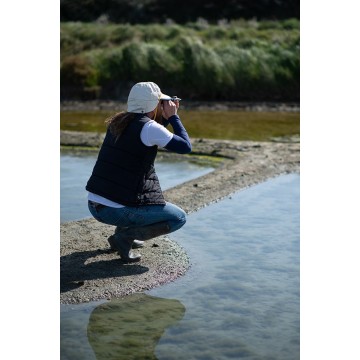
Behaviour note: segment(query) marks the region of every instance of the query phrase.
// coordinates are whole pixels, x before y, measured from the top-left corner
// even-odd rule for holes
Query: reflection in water
[[[190,256],[192,265],[185,276],[172,283],[150,290],[149,294],[161,297],[175,297],[186,306],[186,314],[176,327],[169,329],[160,340],[156,350],[157,358],[165,360],[182,360],[195,359],[218,360],[232,359],[261,360],[298,360],[300,356],[300,323],[299,310],[300,292],[299,191],[300,178],[296,173],[278,177],[235,194],[229,198],[200,210],[189,217],[186,225],[177,234],[176,240],[182,245]]]
[[[300,356],[300,216],[300,177],[296,173],[278,177],[234,194],[230,197],[190,215],[187,224],[177,232],[174,239],[182,245],[190,256],[192,265],[188,272],[176,281],[151,290],[147,294],[160,298],[155,305],[142,300],[141,294],[138,301],[125,298],[130,303],[111,302],[97,307],[91,316],[89,325],[88,320],[91,311],[86,304],[64,307],[61,323],[62,359],[94,360],[94,350],[98,359],[106,359],[215,360],[243,359],[250,360],[298,360]],[[86,326],[92,349],[86,340]],[[175,296],[177,300],[164,300]]]
[[[274,136],[288,136],[300,133],[300,112],[283,112],[273,111],[267,112],[263,111],[229,110],[221,111],[223,110],[185,110],[183,107],[179,114],[185,127],[192,138],[206,138],[236,140],[248,140],[265,141]],[[104,120],[113,112],[109,111],[61,111],[60,116],[61,130],[84,131],[93,131],[104,132]]]
[[[159,298],[140,293],[131,295],[102,304],[94,309],[90,316],[87,332],[89,341],[95,353],[98,360],[104,359],[108,360],[115,359],[119,360],[124,359],[128,360],[135,359],[157,359],[154,353],[157,344],[163,334],[165,329],[175,324],[182,319],[185,313],[185,308],[180,301],[176,300]]]

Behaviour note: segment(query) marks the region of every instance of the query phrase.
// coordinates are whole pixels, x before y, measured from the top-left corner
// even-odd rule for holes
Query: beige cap
[[[139,82],[133,86],[129,94],[127,104],[127,111],[133,113],[147,113],[153,111],[157,106],[160,100],[171,100],[171,97],[162,93],[158,85],[153,82]]]

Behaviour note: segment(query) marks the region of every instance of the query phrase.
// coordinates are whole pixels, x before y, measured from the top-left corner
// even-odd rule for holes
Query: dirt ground
[[[297,102],[290,103],[276,102],[250,102],[230,101],[228,102],[224,101],[220,102],[216,101],[212,102],[206,101],[187,101],[182,102],[181,108],[185,110],[221,110],[223,111],[232,109],[248,111],[275,111],[298,112],[300,111],[300,104]],[[126,110],[126,102],[118,101],[91,100],[89,101],[62,101],[60,105],[62,111],[97,111],[101,110],[112,111]]]
[[[191,265],[191,261],[182,247],[176,241],[176,232],[167,236],[162,236],[146,241],[144,247],[134,251],[142,254],[141,262],[133,264],[124,264],[116,253],[110,252],[107,238],[114,232],[114,227],[100,223],[93,219],[61,223],[60,230],[60,269],[61,303],[79,303],[102,299],[108,299],[147,290],[174,280],[185,273]],[[300,172],[300,137],[274,139],[270,142],[232,141],[224,140],[192,139],[193,150],[191,155],[185,155],[191,158],[216,159],[219,164],[213,172],[170,189],[164,192],[166,200],[179,206],[190,214],[237,191],[282,174]],[[102,141],[104,134],[61,131],[61,146],[98,147]],[[159,152],[159,156],[167,157],[176,156],[165,152]]]

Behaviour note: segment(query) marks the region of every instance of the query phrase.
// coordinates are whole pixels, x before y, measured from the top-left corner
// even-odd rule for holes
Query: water
[[[151,295],[163,297],[175,296],[186,308],[186,315],[182,321],[167,331],[158,344],[156,351],[159,359],[227,359],[232,358],[243,359],[299,359],[299,353],[299,175],[286,175],[238,193],[233,198],[204,209],[192,216],[188,223],[178,235],[177,239],[190,254],[193,266],[186,276],[177,282],[149,292]]]
[[[235,140],[244,140],[267,141],[274,137],[300,135],[300,112],[280,112],[276,111],[268,112],[256,112],[237,110],[216,111],[194,110],[186,110],[180,109],[179,115],[188,133],[191,138],[205,138]],[[103,120],[114,113],[110,111],[61,111],[60,118],[60,122],[61,130],[106,132]]]
[[[281,176],[239,192],[229,198],[212,205],[190,215],[184,227],[171,236],[187,250],[191,260],[192,266],[185,276],[174,282],[139,295],[128,296],[123,300],[102,301],[89,304],[75,305],[62,305],[61,324],[61,359],[187,359],[249,359],[253,360],[262,359],[291,360],[300,358],[299,329],[300,325],[299,308],[300,287],[299,270],[299,234],[300,230],[299,199],[300,179],[298,175],[290,174]]]
[[[87,205],[87,193],[85,187],[97,158],[97,153],[79,153],[64,151],[61,154],[60,168],[61,178],[60,186],[61,196],[61,209],[60,214],[61,218],[61,222],[76,220],[91,217]],[[163,161],[156,161],[156,170],[163,190],[167,189],[187,181],[201,176],[211,172],[214,168],[207,166],[202,166],[186,161]]]

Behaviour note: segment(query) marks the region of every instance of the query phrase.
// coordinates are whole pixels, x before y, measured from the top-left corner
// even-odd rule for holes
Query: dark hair
[[[136,114],[123,111],[122,111],[106,119],[105,122],[112,135],[116,137],[116,141],[120,137],[123,132],[132,120],[135,118]]]

